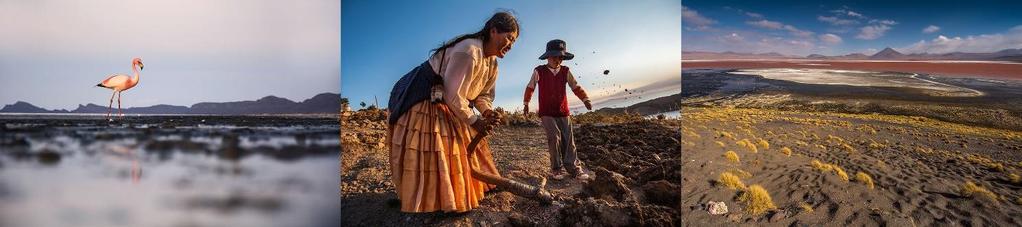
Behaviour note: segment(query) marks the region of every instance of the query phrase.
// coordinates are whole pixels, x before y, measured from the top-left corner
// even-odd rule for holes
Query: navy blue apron
[[[442,84],[442,77],[435,72],[427,59],[424,63],[414,68],[399,79],[392,89],[389,101],[388,108],[390,112],[389,121],[389,125],[394,125],[402,115],[417,103],[430,99],[431,95],[432,86]],[[443,55],[440,60],[441,64],[441,70],[443,67]]]

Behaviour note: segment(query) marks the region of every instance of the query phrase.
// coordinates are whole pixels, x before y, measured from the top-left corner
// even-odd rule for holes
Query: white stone
[[[719,202],[711,201],[707,203],[707,211],[712,215],[719,215],[728,213],[727,205],[723,202]]]

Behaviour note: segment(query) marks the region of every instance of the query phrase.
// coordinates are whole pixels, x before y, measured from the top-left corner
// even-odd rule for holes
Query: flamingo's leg
[[[112,93],[108,107],[108,113],[107,117],[112,120],[111,115],[113,111],[112,110],[112,104],[114,99],[114,95],[118,94],[117,93],[117,91],[115,89],[113,93]]]
[[[121,92],[117,92],[118,110],[119,117],[123,120],[124,115],[121,108]]]

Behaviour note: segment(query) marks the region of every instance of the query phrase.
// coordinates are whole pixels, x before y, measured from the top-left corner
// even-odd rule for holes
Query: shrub
[[[847,174],[841,167],[834,164],[823,163],[816,159],[811,160],[811,166],[815,167],[814,168],[819,170],[824,173],[832,171],[840,178],[845,181],[849,181],[849,177]]]
[[[757,153],[758,151],[756,145],[747,139],[743,139],[736,142],[736,143],[738,146],[743,147],[750,151],[752,153]]]
[[[354,112],[344,120],[353,122],[358,121],[366,120],[367,121],[383,121],[387,120],[389,116],[387,111],[380,109],[372,108],[374,109],[370,109],[363,109]]]
[[[874,189],[874,184],[873,180],[869,175],[861,171],[856,173],[856,181],[860,182],[864,184],[870,189]]]
[[[871,139],[870,138],[870,142],[868,145],[869,148],[877,150],[887,148],[887,145],[880,143]]]
[[[840,167],[832,164],[830,164],[835,172],[839,177],[841,179],[846,182],[849,181],[849,177],[845,171]]]
[[[806,213],[811,213],[814,211],[812,206],[809,204],[805,202],[801,202],[799,205],[799,206],[805,214]]]
[[[701,136],[693,131],[685,130],[684,131],[684,139],[691,140],[697,140],[701,138]]]
[[[819,170],[824,172],[828,172],[832,170],[832,166],[828,164],[825,164],[821,162],[818,160],[815,159],[811,161],[811,165],[815,168]]]
[[[769,150],[770,145],[769,142],[763,139],[759,139],[757,142],[757,144],[760,148],[761,146],[763,150]]]
[[[849,153],[852,153],[856,151],[856,149],[855,149],[848,144],[846,143],[844,143],[840,145],[842,149],[843,149]]]
[[[754,215],[758,215],[770,210],[776,209],[777,208],[772,201],[771,197],[768,193],[762,186],[758,185],[751,185],[741,194],[738,200],[746,204],[746,208],[750,213]]]
[[[735,139],[732,133],[725,131],[718,131],[719,136],[722,138]]]
[[[506,121],[506,125],[515,126],[527,127],[534,126],[540,126],[539,121],[535,115],[535,114],[526,115],[522,111],[506,112],[501,108],[497,110],[504,116]]]
[[[996,202],[998,201],[998,197],[992,192],[979,185],[976,184],[971,181],[967,181],[960,189],[961,196],[974,198],[978,196],[982,198],[990,200]]]
[[[785,154],[785,155],[790,157],[792,152],[793,151],[789,148],[787,147],[783,147],[779,150],[784,154]]]
[[[736,152],[732,151],[726,151],[724,155],[729,161],[737,163],[740,163],[740,161],[739,157]]]
[[[742,183],[740,177],[737,176],[728,172],[725,172],[720,174],[719,178],[717,181],[718,185],[722,185],[732,189],[744,189],[745,187],[744,183]]]

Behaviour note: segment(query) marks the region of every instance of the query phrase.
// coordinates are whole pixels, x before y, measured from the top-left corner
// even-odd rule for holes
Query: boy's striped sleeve
[[[538,71],[534,70],[530,80],[527,85],[524,95],[524,103],[526,103],[530,102],[539,78]]]

